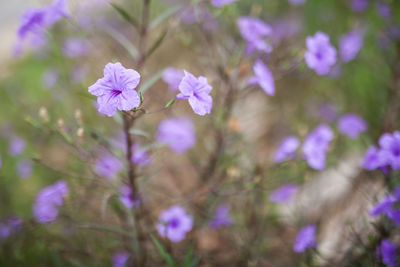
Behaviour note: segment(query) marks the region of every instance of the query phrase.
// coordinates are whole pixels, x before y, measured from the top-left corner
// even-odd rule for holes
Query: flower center
[[[180,222],[178,218],[172,218],[169,222],[168,226],[171,228],[178,228],[180,224]]]

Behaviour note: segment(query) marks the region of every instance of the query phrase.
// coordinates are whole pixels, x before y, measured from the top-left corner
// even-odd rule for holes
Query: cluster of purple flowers
[[[387,167],[391,167],[394,171],[400,169],[400,132],[396,130],[393,134],[387,133],[384,134],[380,137],[379,142],[380,148],[372,146],[366,151],[362,165],[365,169],[370,170],[374,170],[379,168],[385,171]]]
[[[61,180],[53,184],[42,189],[37,196],[34,205],[33,209],[33,213],[37,221],[41,223],[45,223],[54,221],[58,215],[58,207],[63,204],[63,198],[68,194],[69,190],[66,181]]]
[[[183,240],[188,232],[190,232],[193,226],[193,220],[192,216],[188,215],[185,211],[182,206],[175,205],[166,210],[162,211],[159,217],[159,222],[157,226],[157,230],[160,236],[166,237],[173,242],[179,242]]]

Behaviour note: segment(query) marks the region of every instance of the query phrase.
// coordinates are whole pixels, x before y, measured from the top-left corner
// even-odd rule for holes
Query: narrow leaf
[[[180,5],[166,9],[166,11],[159,16],[154,19],[150,24],[150,29],[152,29],[154,28],[163,22],[178,11],[178,10],[183,7]]]
[[[137,28],[138,27],[138,23],[133,17],[129,15],[127,11],[126,11],[121,7],[116,4],[112,3],[109,4],[124,18],[122,19],[124,19],[135,27]]]
[[[164,108],[166,109],[170,107],[175,103],[176,99],[174,99],[176,98],[172,99],[166,104]]]
[[[147,53],[147,57],[148,57],[156,51],[158,47],[162,44],[163,40],[164,40],[167,33],[167,29],[165,29],[154,43]]]
[[[163,71],[163,69],[155,74],[149,79],[145,82],[144,83],[138,91],[143,94],[162,77]]]
[[[153,234],[150,234],[151,237],[159,252],[164,259],[167,263],[170,266],[175,267],[177,266],[173,259],[170,255],[165,249],[164,247],[159,241]]]

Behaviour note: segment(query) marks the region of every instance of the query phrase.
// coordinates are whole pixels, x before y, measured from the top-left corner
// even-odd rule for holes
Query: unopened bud
[[[78,124],[81,125],[83,124],[82,115],[82,113],[80,109],[76,109],[75,112],[75,118]]]
[[[76,133],[79,138],[83,138],[84,134],[84,130],[81,126],[79,129],[78,127],[77,133]]]
[[[39,117],[45,122],[49,122],[49,116],[46,108],[42,106],[41,108],[40,106],[39,113]]]
[[[57,123],[57,127],[58,127],[60,131],[65,132],[65,125],[64,120],[60,118],[61,119],[58,119]]]

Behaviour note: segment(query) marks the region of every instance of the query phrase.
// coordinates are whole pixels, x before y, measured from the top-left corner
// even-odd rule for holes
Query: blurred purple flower
[[[377,3],[377,9],[380,16],[384,18],[388,18],[391,17],[391,11],[390,6],[386,4],[381,2],[382,3]]]
[[[369,147],[364,156],[364,157],[362,165],[364,169],[369,170],[374,170],[383,166],[386,165],[386,159],[385,161],[383,157],[382,159],[383,154],[376,146],[373,146]]]
[[[382,241],[380,246],[378,247],[377,248],[377,254],[378,258],[382,258],[382,262],[388,266],[391,267],[396,267],[399,262],[398,261],[398,257],[397,250],[398,248],[396,244],[392,243],[389,239],[386,239]]]
[[[145,166],[149,164],[150,162],[150,158],[146,150],[141,148],[138,144],[135,144],[132,150],[133,152],[131,159],[132,162],[140,166]]]
[[[133,196],[131,187],[127,185],[122,185],[119,189],[120,194],[119,198],[122,203],[129,209],[130,209],[134,206],[139,206],[140,204],[140,199],[137,197],[135,197]]]
[[[42,79],[43,87],[48,88],[54,88],[57,84],[59,77],[59,73],[56,69],[50,68],[43,73]]]
[[[175,97],[178,99],[188,99],[190,105],[195,113],[202,116],[211,112],[213,101],[212,97],[209,95],[212,89],[212,88],[208,83],[207,78],[201,76],[197,78],[189,72],[184,71],[184,76],[181,81],[179,85],[179,89],[180,93]]]
[[[290,136],[286,138],[282,140],[282,141],[275,152],[273,158],[274,162],[278,163],[284,161],[284,160],[294,158],[296,155],[296,151],[300,143],[299,139],[294,136]]]
[[[239,0],[211,0],[212,5],[216,7],[220,7],[231,4],[232,3],[237,1]]]
[[[396,201],[396,200],[392,195],[388,195],[374,206],[370,211],[369,214],[370,216],[375,217],[383,213],[387,215],[392,209],[393,206]]]
[[[278,203],[288,203],[292,198],[299,190],[298,186],[294,184],[289,183],[283,185],[274,191],[270,194],[269,199],[271,202]]]
[[[352,114],[350,113],[344,115],[339,118],[338,123],[338,129],[341,133],[346,135],[351,138],[354,139],[358,138],[360,134],[361,133],[366,131],[368,127],[366,123],[361,117],[356,114]]]
[[[46,187],[41,190],[37,195],[36,200],[34,204],[33,211],[35,217],[38,222],[43,223],[54,221],[58,215],[58,209],[57,207],[63,205],[63,198],[68,194],[69,190],[67,185],[65,181],[61,180],[51,185]]]
[[[299,232],[296,238],[295,244],[294,245],[293,250],[298,253],[304,252],[309,247],[316,247],[315,234],[316,236],[316,226],[314,225],[309,225],[304,227],[299,231]]]
[[[87,40],[82,38],[78,38],[74,37],[76,38],[71,38],[67,39],[64,43],[63,50],[64,55],[71,58],[76,58],[81,57],[85,55],[89,52],[90,46]]]
[[[1,239],[5,239],[9,237],[11,234],[16,232],[20,230],[22,222],[22,221],[20,218],[12,217],[7,220],[8,221],[2,222],[0,224],[0,237]]]
[[[273,22],[271,26],[272,28],[272,33],[271,35],[274,40],[274,44],[277,44],[284,40],[288,39],[297,34],[301,31],[302,25],[302,24],[301,20],[297,17],[287,17],[280,19]]]
[[[228,226],[232,224],[233,220],[229,215],[230,207],[229,205],[219,205],[216,210],[213,218],[211,219],[209,223],[209,227],[213,229],[216,229],[223,225]]]
[[[115,267],[125,267],[127,262],[129,258],[129,254],[126,252],[118,252],[113,254],[112,262],[112,266]]]
[[[174,205],[168,209],[161,212],[159,218],[159,222],[157,226],[157,230],[160,236],[169,238],[173,242],[179,242],[183,240],[188,232],[190,232],[193,226],[193,220],[192,216],[188,215],[182,207],[177,205]]]
[[[210,32],[214,31],[219,27],[219,23],[209,10],[209,9],[203,6],[201,6],[189,5],[188,7],[184,9],[180,16],[181,21],[186,24],[188,24],[201,23],[204,30]]]
[[[354,59],[357,55],[361,49],[363,45],[363,35],[361,31],[359,30],[355,30],[351,32],[343,35],[340,39],[339,46],[340,57],[343,62],[348,62]]]
[[[19,137],[13,137],[10,142],[8,151],[11,156],[16,156],[21,154],[24,152],[26,144],[25,140]]]
[[[32,162],[29,160],[20,160],[17,164],[17,172],[20,177],[25,179],[30,177],[32,174]]]
[[[272,32],[272,28],[267,24],[261,20],[257,18],[247,17],[240,17],[237,22],[240,32],[242,36],[247,42],[247,46],[246,51],[251,54],[255,49],[261,51],[268,53],[272,51],[273,47],[265,39],[271,36]]]
[[[299,5],[304,4],[306,0],[289,0],[289,2],[293,5]]]
[[[382,153],[381,158],[384,162],[387,158],[387,162],[392,168],[392,169],[396,170],[400,169],[400,131],[396,131],[392,134],[386,133],[381,136],[379,140],[379,144],[381,148]]]
[[[180,70],[172,67],[169,67],[164,70],[162,77],[163,81],[169,85],[169,90],[174,91],[178,90],[179,85],[184,75],[183,71]]]
[[[263,89],[266,94],[273,96],[275,93],[275,89],[274,78],[272,74],[266,65],[259,59],[257,59],[253,67],[253,69],[255,76],[251,77],[249,80],[249,84],[257,84]]]
[[[101,155],[99,159],[96,161],[95,166],[95,172],[100,176],[107,179],[113,179],[117,177],[118,173],[122,170],[123,166],[120,160],[116,157],[108,153],[104,153],[106,154]]]
[[[189,119],[185,118],[171,118],[163,121],[159,124],[156,138],[157,142],[164,143],[168,144],[171,149],[176,153],[181,154],[195,145],[196,141],[196,137],[193,123]]]
[[[337,110],[336,106],[332,103],[328,103],[328,104],[321,105],[319,109],[319,116],[324,120],[327,122],[331,123],[332,122],[336,119],[337,115]]]
[[[88,89],[90,94],[97,96],[98,111],[104,115],[111,116],[115,114],[116,110],[127,111],[139,106],[140,100],[138,93],[134,90],[140,82],[140,74],[134,70],[124,68],[121,63],[108,63],[104,69],[104,77],[97,80],[95,84],[91,85]]]
[[[305,54],[305,60],[309,68],[313,69],[318,75],[324,75],[329,73],[330,69],[336,62],[336,49],[330,44],[330,40],[328,35],[322,32],[318,32],[313,36],[308,36],[306,40],[307,51]]]
[[[360,12],[364,11],[367,7],[369,3],[369,0],[351,0],[351,9],[356,12]]]
[[[309,166],[317,170],[323,170],[325,167],[326,153],[329,147],[329,145],[334,136],[333,132],[329,126],[324,124],[321,124],[310,133],[306,138],[303,144],[302,149]]]

